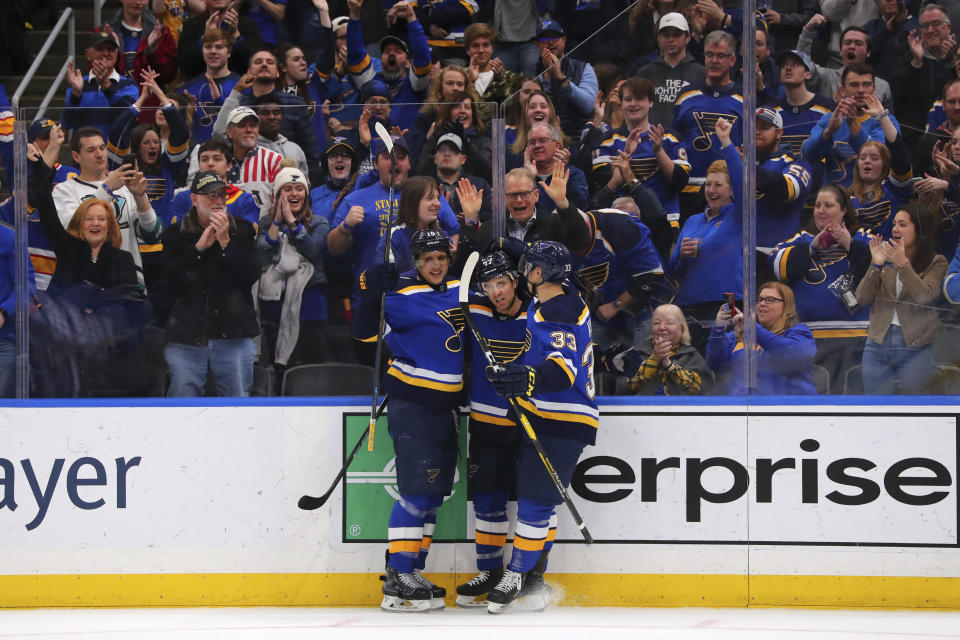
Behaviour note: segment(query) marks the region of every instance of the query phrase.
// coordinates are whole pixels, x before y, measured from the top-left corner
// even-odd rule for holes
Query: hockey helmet
[[[541,267],[543,281],[548,282],[561,283],[572,274],[572,259],[569,250],[561,243],[553,241],[537,241],[528,246],[520,260],[519,267],[521,273],[526,276],[533,267]]]
[[[477,275],[478,281],[482,283],[504,276],[514,280],[518,279],[518,272],[516,267],[508,255],[502,251],[495,251],[480,258]]]
[[[422,253],[438,251],[445,252],[449,257],[451,252],[449,239],[443,231],[436,229],[423,229],[415,232],[411,239],[411,253],[414,258]]]

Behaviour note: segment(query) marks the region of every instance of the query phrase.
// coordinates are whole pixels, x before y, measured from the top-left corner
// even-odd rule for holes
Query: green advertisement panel
[[[369,452],[364,444],[352,462],[346,474],[343,516],[343,541],[348,542],[387,542],[388,516],[399,495],[396,483],[394,448],[387,427],[387,417],[379,418],[376,427],[374,452]],[[467,535],[467,489],[466,476],[467,416],[461,416],[459,432],[459,456],[453,489],[440,508],[433,540],[437,542],[464,542],[473,537]],[[370,414],[356,414],[344,413],[343,460],[366,429]]]

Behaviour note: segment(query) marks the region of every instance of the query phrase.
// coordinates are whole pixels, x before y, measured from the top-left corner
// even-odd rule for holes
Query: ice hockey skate
[[[419,569],[414,569],[413,574],[420,583],[420,584],[430,590],[431,596],[430,606],[434,610],[439,610],[445,608],[445,600],[446,592],[445,588],[437,585],[425,577]]]
[[[553,590],[544,580],[543,572],[533,568],[524,578],[522,587],[517,597],[515,606],[518,610],[530,612],[536,612],[543,611],[549,603]]]
[[[504,610],[516,600],[523,586],[524,578],[524,574],[519,573],[508,569],[504,573],[502,578],[492,590],[487,594],[488,606],[488,613],[495,614],[501,613]]]
[[[500,582],[504,572],[503,567],[481,571],[474,577],[455,589],[458,595],[456,603],[458,607],[475,608],[488,606],[487,594]]]
[[[396,569],[387,566],[382,591],[384,597],[380,608],[386,611],[397,612],[425,612],[431,609],[431,590],[419,581],[414,573],[399,573]]]

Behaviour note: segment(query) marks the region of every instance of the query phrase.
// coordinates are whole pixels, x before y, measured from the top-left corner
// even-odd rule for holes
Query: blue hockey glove
[[[511,398],[534,395],[537,381],[537,373],[534,367],[512,363],[504,365],[487,366],[485,372],[487,378],[491,383],[496,393],[502,397]]]

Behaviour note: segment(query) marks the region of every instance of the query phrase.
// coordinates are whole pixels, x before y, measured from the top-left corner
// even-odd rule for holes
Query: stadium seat
[[[858,364],[850,367],[844,374],[844,395],[863,395],[862,372],[861,374],[862,366]]]
[[[828,370],[821,366],[813,365],[811,371],[818,395],[828,395],[830,391],[830,375]]]
[[[282,396],[308,396],[369,395],[372,389],[373,367],[356,364],[326,363],[295,366],[290,368],[284,373],[281,391]]]

